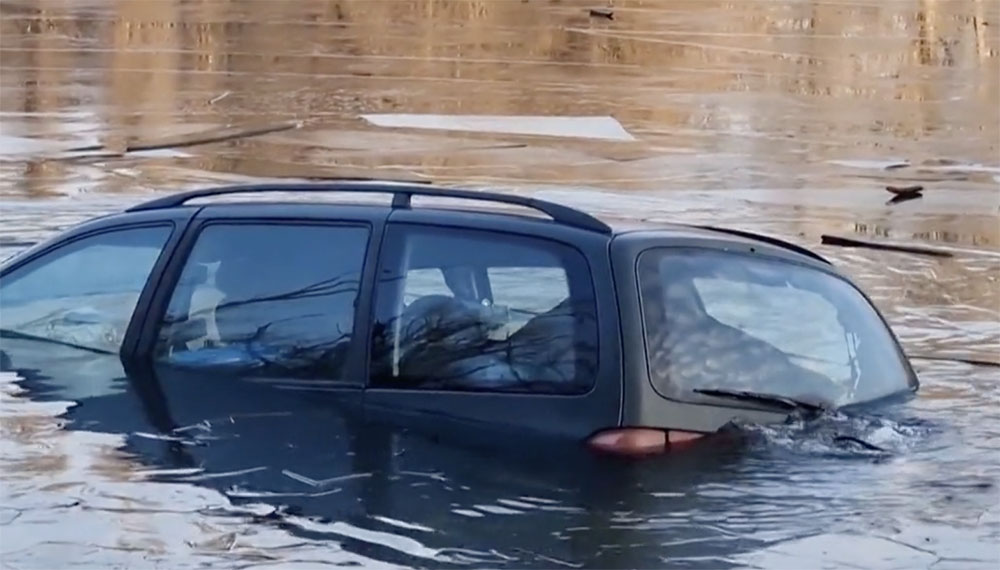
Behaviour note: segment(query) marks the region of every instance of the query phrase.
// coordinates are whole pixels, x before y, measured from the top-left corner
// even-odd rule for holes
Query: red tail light
[[[659,454],[688,447],[706,434],[674,430],[664,430],[652,428],[632,427],[611,429],[599,432],[587,440],[588,446],[598,451],[619,455],[642,456]]]

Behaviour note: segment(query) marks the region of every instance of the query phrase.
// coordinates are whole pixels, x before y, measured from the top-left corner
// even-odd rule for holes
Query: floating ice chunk
[[[627,141],[636,140],[617,120],[609,116],[513,116],[491,115],[444,115],[422,114],[367,114],[360,117],[376,126],[395,128],[415,128],[460,131],[548,136]]]
[[[885,170],[895,167],[910,166],[909,162],[903,159],[886,159],[882,160],[856,159],[844,159],[842,160],[830,160],[826,162],[831,164],[853,168]]]
[[[84,144],[78,141],[61,141],[5,135],[0,135],[0,160],[23,160],[27,158],[56,154]]]

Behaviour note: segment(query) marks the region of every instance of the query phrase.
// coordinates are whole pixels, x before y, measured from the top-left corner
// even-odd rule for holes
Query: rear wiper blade
[[[743,401],[753,401],[781,406],[790,410],[800,410],[817,413],[829,410],[828,406],[821,404],[808,402],[779,395],[749,391],[743,391],[719,389],[693,389],[694,392],[716,397],[733,399]]]

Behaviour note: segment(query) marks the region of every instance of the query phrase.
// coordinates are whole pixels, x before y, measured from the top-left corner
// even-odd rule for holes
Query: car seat
[[[423,343],[466,345],[478,342],[486,338],[485,324],[479,317],[477,307],[468,303],[447,295],[434,294],[422,296],[409,304],[401,313],[398,342],[400,346],[411,346]]]
[[[675,329],[691,327],[696,327],[711,319],[699,294],[691,279],[673,279],[664,285],[662,296],[662,302],[663,317],[669,328]]]
[[[459,360],[483,352],[489,343],[488,328],[484,320],[480,318],[478,306],[447,295],[434,294],[420,297],[408,305],[400,315],[396,343],[398,350],[399,371],[401,376],[426,377]]]
[[[584,355],[576,354],[579,327],[584,316],[575,314],[572,297],[568,297],[549,310],[533,317],[508,338],[512,364],[523,370],[526,380],[539,381],[570,382],[576,375],[576,366],[577,358]]]
[[[675,389],[716,388],[787,393],[796,397],[803,395],[827,397],[835,396],[838,390],[828,377],[794,363],[786,353],[769,342],[714,317],[707,310],[692,281],[677,279],[668,284],[663,292],[665,321],[664,329],[657,339],[658,345],[650,364],[651,373],[670,377],[670,383]]]
[[[682,281],[680,275],[671,275],[671,281],[666,283],[658,271],[653,271],[640,280],[649,374],[653,384],[663,389],[680,389],[677,368],[682,365],[687,370],[700,370],[701,366],[695,363],[705,361],[705,347],[697,342],[699,325],[707,325],[711,318],[707,312],[691,280]]]
[[[165,318],[166,323],[165,327],[167,336],[164,340],[165,348],[168,352],[184,351],[189,349],[191,343],[208,336],[208,315],[203,313],[198,307],[205,300],[197,298],[203,296],[208,283],[208,271],[206,266],[202,264],[195,264],[187,267],[175,288],[175,298],[171,300],[169,311]]]
[[[248,264],[240,257],[231,257],[222,259],[215,273],[215,286],[222,296],[214,311],[214,318],[220,342],[226,344],[247,340],[248,330],[242,315],[247,310],[233,304],[251,299],[258,288],[256,282]]]

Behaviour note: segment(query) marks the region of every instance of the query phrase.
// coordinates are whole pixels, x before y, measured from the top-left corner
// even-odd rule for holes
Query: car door
[[[108,395],[122,390],[123,371],[122,352],[141,325],[152,289],[190,216],[190,211],[152,212],[116,216],[87,223],[25,251],[10,260],[0,275],[0,325],[2,336],[0,364],[4,370],[14,371],[29,381],[38,381],[37,389],[52,396],[76,401]]]
[[[608,259],[606,235],[552,223],[491,215],[424,210],[398,210],[391,213],[380,252],[365,408],[370,416],[440,434],[489,440],[527,437],[581,440],[597,430],[618,425],[621,411],[621,369],[618,322]]]
[[[364,377],[358,372],[363,339],[356,334],[364,327],[368,312],[356,310],[368,302],[363,284],[386,211],[381,208],[294,205],[216,205],[204,207],[191,225],[152,300],[149,315],[137,347],[136,361],[144,363],[155,386],[151,391],[179,426],[228,415],[284,413],[331,408],[347,411],[360,406]]]

